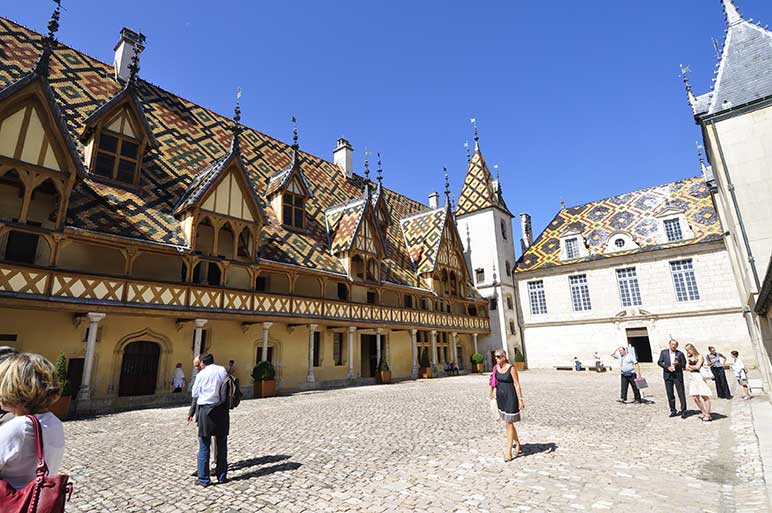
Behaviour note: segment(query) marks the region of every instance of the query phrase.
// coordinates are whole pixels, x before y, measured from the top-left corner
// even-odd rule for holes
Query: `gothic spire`
[[[470,121],[474,129],[474,131],[475,151],[479,151],[479,137],[478,128],[476,120],[476,118],[471,118]]]
[[[730,26],[743,21],[743,19],[733,1],[734,0],[722,0],[722,3],[725,15],[726,23]]]
[[[239,140],[239,136],[242,131],[242,127],[240,123],[241,115],[240,100],[242,92],[241,88],[239,86],[237,89],[236,100],[234,108],[233,122],[234,122],[231,128],[232,136],[232,151],[237,151],[240,149]],[[136,56],[136,50],[135,53]]]
[[[291,119],[291,120],[293,124],[293,142],[292,146],[295,151],[299,150],[298,136],[297,121],[295,116],[293,115]]]
[[[377,152],[377,179],[379,186],[382,186],[382,179],[383,181],[382,171],[381,156],[380,152]]]
[[[364,170],[365,179],[369,182],[369,157],[371,153],[366,147],[365,149],[365,153]]]
[[[36,65],[35,71],[39,75],[47,77],[49,69],[50,57],[53,49],[57,46],[56,35],[59,29],[59,21],[61,13],[61,0],[53,0],[56,5],[48,24],[48,34],[42,39],[43,47],[43,51]]]
[[[448,174],[447,167],[443,165],[444,177],[444,184],[445,204],[447,208],[450,208],[450,201],[451,203],[450,194],[449,176]]]

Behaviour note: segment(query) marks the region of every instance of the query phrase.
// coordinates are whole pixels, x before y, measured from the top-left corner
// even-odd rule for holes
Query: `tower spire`
[[[691,71],[689,66],[680,65],[681,74],[679,76],[683,80],[689,104],[692,109],[693,113],[696,113],[696,99],[689,81],[688,75]]]
[[[56,35],[60,27],[59,23],[61,12],[61,0],[53,0],[56,6],[47,25],[48,31],[47,35],[43,39],[43,51],[36,65],[35,72],[42,76],[47,76],[49,69],[50,57],[53,49],[57,46]]]
[[[383,177],[382,175],[382,171],[381,156],[380,152],[377,152],[377,180],[380,187],[382,184]]]
[[[734,0],[722,0],[722,3],[724,11],[727,25],[731,26],[744,20],[743,19],[733,1]]]
[[[475,151],[479,150],[479,136],[477,123],[476,118],[471,118],[470,121],[473,127],[474,131]]]

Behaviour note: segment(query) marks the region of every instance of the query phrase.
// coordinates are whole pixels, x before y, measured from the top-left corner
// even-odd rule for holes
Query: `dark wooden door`
[[[85,359],[83,358],[70,358],[68,362],[67,373],[67,377],[73,397],[77,397],[80,388],[82,384],[82,377]]]
[[[377,354],[376,335],[361,335],[361,377],[374,377],[377,366]]]
[[[160,351],[160,347],[157,343],[140,341],[128,344],[124,350],[119,387],[119,396],[132,396],[151,395],[155,393]]]

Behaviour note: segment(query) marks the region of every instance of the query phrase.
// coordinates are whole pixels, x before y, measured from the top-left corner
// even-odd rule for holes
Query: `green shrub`
[[[381,360],[378,364],[377,370],[380,372],[390,372],[390,369],[388,364],[385,359],[381,359]]]
[[[60,351],[55,363],[55,375],[61,389],[61,396],[72,396],[72,391],[67,376],[67,360],[64,353]]]
[[[429,368],[431,364],[430,365],[430,361],[428,349],[424,349],[421,354],[419,359],[420,367],[423,368]]]
[[[484,360],[482,354],[478,353],[474,353],[471,357],[471,362],[474,364],[482,364]]]
[[[525,359],[523,353],[517,348],[515,348],[515,352],[514,359],[515,362],[525,362]]]
[[[275,374],[276,374],[274,366],[268,361],[260,361],[255,367],[252,372],[252,376],[254,381],[258,381],[271,380],[275,379]]]

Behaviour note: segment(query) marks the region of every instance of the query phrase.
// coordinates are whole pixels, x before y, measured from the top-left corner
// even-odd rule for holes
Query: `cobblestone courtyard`
[[[719,420],[705,425],[697,417],[669,419],[659,371],[648,372],[655,405],[618,404],[618,374],[531,371],[521,374],[526,405],[524,420],[518,427],[526,455],[504,464],[505,429],[491,417],[486,398],[486,377],[477,375],[300,394],[264,400],[245,401],[232,413],[229,452],[231,482],[203,489],[192,485],[196,446],[195,427],[185,423],[186,408],[136,411],[67,423],[66,471],[72,474],[76,489],[67,511],[233,512],[238,511],[285,512],[380,511],[452,512],[512,511],[549,512],[578,511],[726,512],[739,511],[761,513],[770,511],[749,405],[741,400],[714,401]]]

